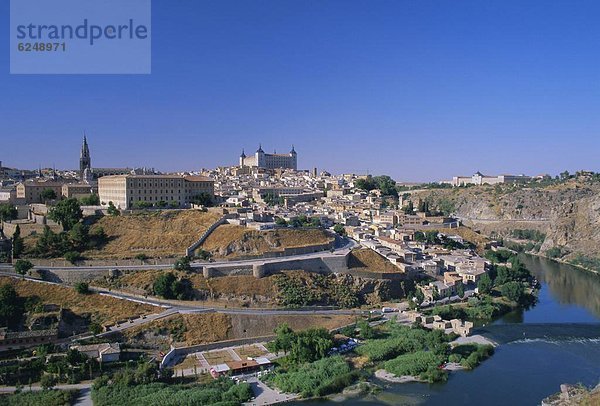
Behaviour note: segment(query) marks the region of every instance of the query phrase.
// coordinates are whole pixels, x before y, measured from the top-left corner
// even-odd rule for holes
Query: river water
[[[522,260],[530,271],[541,281],[538,303],[533,308],[513,312],[494,322],[475,331],[475,334],[482,334],[500,343],[494,355],[472,371],[460,371],[451,373],[448,382],[441,384],[391,384],[376,380],[373,381],[385,388],[377,395],[348,399],[338,402],[330,400],[301,402],[302,406],[332,404],[357,405],[375,404],[387,405],[539,405],[543,398],[558,391],[561,383],[582,383],[588,386],[600,383],[600,276],[568,266],[537,257],[523,256]]]

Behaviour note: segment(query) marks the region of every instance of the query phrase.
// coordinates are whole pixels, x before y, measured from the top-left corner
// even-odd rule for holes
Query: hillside
[[[214,258],[234,258],[239,257],[261,255],[267,252],[274,252],[283,250],[285,248],[301,247],[318,244],[326,244],[334,240],[333,238],[321,229],[282,229],[263,231],[250,230],[244,227],[233,225],[221,225],[208,237],[201,247],[204,250],[211,252]]]
[[[100,250],[92,250],[84,252],[85,256],[91,258],[133,258],[140,253],[151,257],[182,256],[187,247],[197,240],[204,231],[219,218],[219,214],[215,212],[203,212],[195,210],[179,210],[177,211],[153,211],[117,216],[106,216],[101,218],[93,225],[91,229],[101,227],[108,236],[109,242]]]
[[[431,190],[420,192],[413,196],[413,200],[424,199],[430,200],[430,207],[449,207],[466,225],[487,235],[510,237],[512,230],[537,230],[545,234],[545,239],[537,244],[539,252],[565,261],[580,264],[586,263],[588,268],[600,268],[600,183],[591,178],[577,177],[570,180],[541,187],[506,185],[492,186],[486,185],[474,187]]]
[[[7,277],[0,277],[0,285],[8,284],[12,284],[19,295],[23,297],[30,297],[34,296],[39,297],[42,303],[49,304],[54,304],[68,309],[78,315],[90,314],[93,320],[102,324],[106,324],[137,317],[143,315],[161,312],[160,308],[149,305],[123,300],[97,294],[79,294],[72,288],[56,285],[42,284],[25,280],[20,280]]]
[[[125,333],[128,341],[150,347],[167,348],[171,344],[177,343],[181,346],[186,346],[240,338],[267,336],[272,335],[275,328],[282,323],[287,323],[295,330],[301,330],[313,327],[323,327],[329,329],[340,327],[355,322],[355,317],[347,315],[334,315],[330,316],[316,315],[263,315],[241,314],[204,313],[202,314],[177,314],[161,320],[154,321],[145,326],[131,329]]]
[[[349,268],[364,271],[383,273],[397,273],[402,271],[388,260],[373,250],[368,248],[366,249],[356,249],[351,252],[349,256],[348,263]]]

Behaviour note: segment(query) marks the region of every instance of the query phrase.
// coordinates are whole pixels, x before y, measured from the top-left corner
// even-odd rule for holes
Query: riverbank
[[[382,380],[393,383],[398,383],[419,382],[424,383],[428,381],[420,379],[418,377],[414,376],[407,375],[398,377],[388,372],[384,369],[378,369],[374,374],[375,377]]]

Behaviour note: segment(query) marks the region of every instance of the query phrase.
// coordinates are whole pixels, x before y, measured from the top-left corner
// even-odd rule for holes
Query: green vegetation
[[[319,227],[320,225],[320,219],[317,217],[308,217],[305,215],[298,215],[300,216],[295,217],[290,220],[289,225],[293,227],[293,228],[310,227]]]
[[[28,260],[18,259],[14,265],[15,272],[23,277],[35,266]]]
[[[96,206],[100,204],[100,200],[98,195],[94,193],[93,193],[88,196],[82,197],[80,200],[81,204],[87,206]]]
[[[76,292],[80,294],[87,294],[91,293],[91,292],[89,288],[89,284],[85,282],[77,282],[74,287]]]
[[[210,194],[203,192],[196,196],[195,196],[191,199],[191,203],[198,205],[201,205],[207,207],[212,207],[214,204],[212,196]]]
[[[55,191],[53,189],[45,188],[40,194],[41,199],[45,202],[50,201],[48,200],[53,200],[57,199],[57,195]]]
[[[120,214],[120,212],[116,207],[112,201],[109,201],[108,206],[107,213],[111,216],[119,216]]]
[[[12,250],[13,256],[14,258],[18,258],[23,254],[24,248],[24,241],[22,237],[21,238],[20,227],[21,226],[17,225],[13,234],[12,241]]]
[[[574,265],[593,270],[600,273],[600,259],[598,258],[587,257],[586,255],[578,254],[575,258],[568,262]]]
[[[222,406],[231,405],[238,405],[251,399],[253,395],[250,385],[245,383],[236,384],[233,380],[224,378],[204,384],[186,385],[176,385],[157,382],[147,382],[135,378],[135,373],[130,372],[127,376],[119,377],[109,384],[107,380],[98,380],[93,384],[92,397],[94,405],[101,406],[123,405],[140,406],[216,405]]]
[[[282,391],[290,393],[298,393],[303,397],[323,396],[332,393],[340,392],[340,391],[354,382],[358,374],[357,372],[352,370],[349,364],[340,355],[327,358],[321,359],[312,363],[306,363],[302,365],[293,367],[286,371],[279,371],[273,374],[267,376],[266,381]]]
[[[452,355],[456,356],[457,359],[465,369],[473,369],[479,365],[483,361],[493,355],[494,351],[494,347],[490,345],[469,344],[467,345],[462,345],[455,347],[452,351]]]
[[[1,204],[0,205],[0,221],[10,221],[16,219],[18,215],[18,212],[15,206],[8,203],[3,203]]]
[[[288,325],[284,323],[275,330],[276,335],[276,339],[267,345],[269,350],[275,352],[283,351],[287,355],[285,361],[290,365],[297,365],[308,362],[312,362],[325,357],[333,345],[332,336],[326,329],[320,328],[314,328],[297,332],[294,332]]]
[[[19,322],[24,312],[24,304],[22,298],[18,296],[17,292],[12,285],[6,284],[1,286],[0,287],[0,327],[15,327]]]
[[[526,229],[516,229],[511,232],[512,237],[519,239],[530,240],[538,242],[543,242],[547,236],[541,232],[536,230]]]
[[[396,187],[396,183],[391,177],[386,175],[376,176],[373,177],[369,175],[366,179],[357,179],[354,183],[356,188],[365,190],[370,191],[378,188],[383,196],[391,196],[398,197],[398,191]]]
[[[284,198],[280,196],[276,196],[272,193],[267,193],[262,195],[261,196],[261,197],[265,203],[269,206],[283,205],[284,203]]]
[[[387,371],[397,376],[420,376],[430,370],[438,369],[445,362],[445,356],[428,351],[418,351],[416,352],[404,354],[399,356],[394,359],[385,362],[384,366]],[[445,380],[447,375],[448,374],[444,374],[437,380]],[[433,377],[436,375],[430,372],[427,376]]]
[[[343,225],[341,224],[335,224],[334,228],[334,232],[341,236],[342,236],[346,235],[346,231]]]
[[[166,299],[172,299],[185,300],[188,296],[190,281],[186,279],[180,280],[171,272],[161,274],[154,282],[153,287],[153,293]]]
[[[46,390],[37,392],[30,391],[17,393],[9,395],[0,396],[0,406],[37,406],[41,405],[46,406],[67,406],[72,404],[78,397],[78,391],[76,390],[65,391],[59,390]]]
[[[174,267],[175,270],[183,272],[189,272],[192,270],[191,265],[191,261],[189,257],[185,256],[180,258],[175,262]]]
[[[335,278],[324,275],[314,274],[307,278],[302,278],[289,275],[284,273],[275,277],[274,281],[275,285],[278,290],[278,299],[281,304],[288,307],[297,307],[322,304],[325,305],[335,305],[346,308],[352,308],[360,305],[360,298],[358,293],[354,287],[336,280]]]
[[[88,249],[97,249],[101,247],[106,243],[108,239],[104,231],[101,227],[95,227],[90,230],[89,226],[85,225],[81,223],[77,223],[67,232],[54,233],[50,228],[46,226],[41,236],[39,236],[35,246],[27,255],[40,258],[51,258],[64,257],[71,262],[75,262],[81,258],[80,253]]]
[[[77,199],[71,198],[59,202],[49,211],[48,218],[62,225],[62,226],[65,231],[69,231],[72,227],[80,221],[83,217],[81,208]]]
[[[444,334],[442,330],[429,330],[421,328],[413,328],[399,325],[393,320],[386,324],[387,330],[387,334],[385,338],[366,340],[364,344],[358,347],[355,351],[360,355],[367,356],[370,361],[374,362],[385,361],[406,353],[410,353],[423,350],[427,350],[439,353],[444,353],[447,349],[447,343],[452,337]]]
[[[546,251],[546,256],[552,259],[556,259],[561,258],[569,253],[569,252],[566,248],[562,247],[552,247]]]

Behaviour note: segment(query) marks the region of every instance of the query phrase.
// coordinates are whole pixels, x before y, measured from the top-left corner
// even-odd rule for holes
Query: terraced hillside
[[[286,248],[302,247],[319,244],[327,244],[335,239],[320,229],[282,229],[263,231],[250,230],[244,227],[233,225],[223,225],[214,230],[200,248],[207,251],[211,252],[214,258],[234,258],[244,256],[255,256],[270,252],[280,251]]]
[[[92,229],[101,227],[108,237],[109,241],[101,250],[90,250],[83,253],[87,258],[133,258],[137,255],[143,254],[149,257],[158,257],[181,256],[187,247],[197,240],[204,231],[221,216],[215,211],[205,212],[194,210],[164,211],[146,212],[117,216],[106,216],[99,219]]]
[[[154,306],[123,300],[97,294],[79,294],[72,288],[55,285],[42,284],[25,280],[20,280],[7,277],[0,277],[0,285],[8,284],[12,284],[19,295],[23,297],[38,297],[43,304],[54,304],[68,309],[78,315],[90,314],[93,320],[99,323],[104,324],[113,323],[117,321],[153,313],[159,313],[161,309]]]

